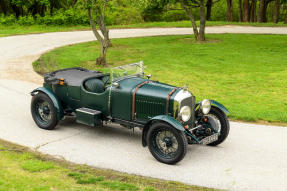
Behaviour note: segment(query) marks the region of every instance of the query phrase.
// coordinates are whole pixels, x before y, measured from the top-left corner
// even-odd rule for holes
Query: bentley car
[[[38,126],[43,129],[50,130],[54,129],[58,122],[68,116],[75,116],[77,122],[83,124],[95,127],[111,122],[116,123],[130,129],[137,127],[142,130],[142,145],[148,147],[154,158],[161,162],[168,164],[174,164],[182,160],[186,153],[188,144],[201,144],[213,146],[220,144],[225,140],[229,133],[229,122],[227,117],[228,111],[224,106],[213,100],[205,99],[196,103],[195,96],[185,87],[182,88],[151,80],[152,75],[145,75],[144,70],[143,62],[140,62],[105,70],[110,72],[102,72],[78,68],[71,68],[59,70],[49,73],[44,76],[44,86],[32,91],[31,111],[33,119]]]

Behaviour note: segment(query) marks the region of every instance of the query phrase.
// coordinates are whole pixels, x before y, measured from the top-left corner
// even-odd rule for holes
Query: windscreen
[[[134,76],[141,76],[141,78],[144,74],[144,69],[143,62],[138,62],[140,63],[135,63],[121,66],[117,67],[111,69],[111,75],[112,81],[116,81],[121,79],[124,78]]]

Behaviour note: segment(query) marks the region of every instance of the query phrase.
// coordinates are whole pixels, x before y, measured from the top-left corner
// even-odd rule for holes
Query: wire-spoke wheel
[[[229,133],[230,125],[229,127],[229,122],[227,116],[222,111],[215,107],[212,107],[208,115],[214,119],[216,123],[216,127],[215,127],[219,134],[218,140],[207,145],[214,146],[215,146],[222,143],[227,137]]]
[[[32,97],[31,108],[31,110],[32,116],[35,122],[39,127],[43,129],[50,130],[54,129],[57,124],[58,123],[56,110],[50,98],[45,94],[40,92],[41,93],[39,93]]]
[[[174,164],[182,160],[186,153],[187,141],[185,136],[183,132],[176,129],[168,124],[160,122],[153,124],[150,128],[147,135],[147,140],[149,149],[153,156],[159,161],[168,164]]]

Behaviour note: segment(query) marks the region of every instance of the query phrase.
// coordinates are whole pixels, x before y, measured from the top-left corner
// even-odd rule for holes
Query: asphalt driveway
[[[172,166],[159,163],[152,157],[147,148],[141,147],[141,133],[137,128],[135,132],[113,125],[96,128],[92,128],[82,125],[76,124],[73,118],[66,118],[54,131],[47,131],[37,128],[30,114],[30,91],[42,84],[42,78],[33,71],[31,63],[38,58],[41,53],[60,46],[93,40],[95,39],[90,31],[71,32],[16,36],[0,38],[0,138],[9,141],[20,144],[45,153],[77,163],[86,164],[101,168],[106,168],[138,175],[149,176],[163,179],[180,181],[189,184],[234,190],[287,190],[287,184],[286,180],[287,174],[287,127],[281,127],[232,122],[230,135],[224,143],[217,147],[212,147],[193,145],[188,147],[187,156],[179,163]],[[184,28],[156,29],[124,29],[111,31],[111,37],[116,38],[160,35],[183,34],[191,34],[191,29]],[[216,33],[260,33],[287,34],[287,28],[249,27],[213,27],[207,28],[207,32]]]

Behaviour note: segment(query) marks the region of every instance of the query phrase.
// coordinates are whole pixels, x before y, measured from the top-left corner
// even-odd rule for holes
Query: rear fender
[[[41,92],[45,94],[51,99],[53,103],[55,108],[56,108],[58,120],[61,120],[63,118],[64,114],[62,106],[60,103],[60,102],[53,92],[48,89],[44,88],[45,87],[42,87],[38,88],[32,91],[31,94],[32,96],[37,95],[35,94]]]
[[[144,147],[147,146],[146,136],[150,126],[155,122],[165,122],[169,124],[174,128],[176,129],[184,132],[185,130],[181,123],[176,120],[176,119],[170,116],[166,115],[161,115],[154,117],[147,122],[143,129],[142,136],[142,144]]]

